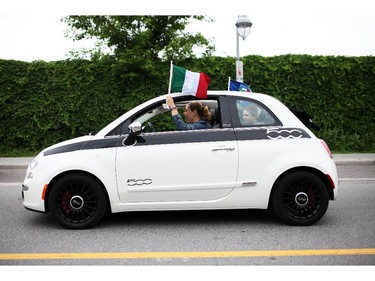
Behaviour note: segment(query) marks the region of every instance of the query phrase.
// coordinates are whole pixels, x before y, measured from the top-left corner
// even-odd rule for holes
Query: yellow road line
[[[83,253],[14,253],[0,254],[0,260],[39,260],[62,259],[161,259],[166,258],[170,259],[189,258],[232,258],[255,257],[270,257],[277,256],[281,257],[290,256],[325,256],[329,255],[333,256],[348,255],[375,255],[375,248],[365,248],[361,249],[326,249],[304,250],[266,250],[244,251],[224,251],[202,252],[119,252]]]

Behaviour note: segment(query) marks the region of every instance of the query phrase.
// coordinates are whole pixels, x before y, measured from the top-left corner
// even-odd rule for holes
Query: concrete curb
[[[335,164],[338,165],[375,165],[375,161],[373,160],[363,160],[357,161],[359,160],[334,160]]]
[[[333,154],[333,158],[336,165],[375,165],[375,154]]]
[[[21,170],[22,169],[27,169],[28,165],[29,164],[23,165],[1,165],[0,163],[0,169],[4,170],[13,169],[17,170],[17,169]]]
[[[26,169],[31,162],[33,158],[34,157],[3,157],[1,158],[0,159],[0,169]]]

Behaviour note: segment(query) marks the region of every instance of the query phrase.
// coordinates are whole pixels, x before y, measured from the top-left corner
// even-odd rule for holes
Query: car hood
[[[84,143],[86,143],[95,137],[91,135],[85,135],[87,136],[83,136],[68,140],[55,144],[44,149],[42,152],[45,155],[55,154],[58,153],[67,152],[67,150],[76,150],[81,147]],[[72,149],[75,148],[77,149]]]

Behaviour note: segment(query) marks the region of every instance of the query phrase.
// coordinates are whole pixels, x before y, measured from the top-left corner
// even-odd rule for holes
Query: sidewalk
[[[333,154],[333,158],[337,166],[338,165],[375,165],[375,154]],[[18,158],[10,157],[4,157],[0,159],[0,169],[26,169],[29,164],[33,158],[31,157],[16,157]]]
[[[375,154],[364,154],[360,153],[358,154],[333,154],[333,158],[336,165],[375,165]]]
[[[32,161],[33,157],[2,157],[4,158],[0,158],[0,169],[26,169],[30,163]]]

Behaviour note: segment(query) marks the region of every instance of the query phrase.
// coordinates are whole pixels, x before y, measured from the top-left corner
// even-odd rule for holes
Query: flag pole
[[[170,75],[169,82],[168,95],[170,95],[171,91],[172,76],[173,74],[173,61],[170,61]]]
[[[228,91],[230,91],[230,77],[228,77]]]

